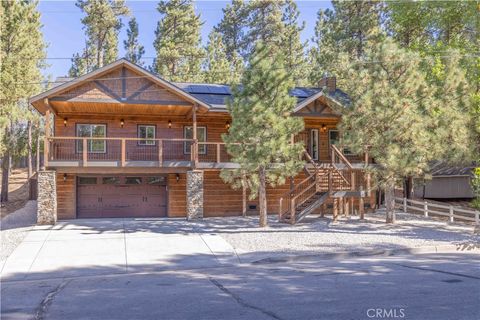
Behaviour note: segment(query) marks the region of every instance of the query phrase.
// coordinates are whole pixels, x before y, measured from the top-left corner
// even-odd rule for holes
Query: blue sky
[[[45,75],[51,75],[54,79],[59,76],[63,76],[67,74],[71,63],[69,59],[75,52],[80,52],[85,45],[85,38],[81,23],[82,13],[75,5],[75,1],[41,1],[38,6],[42,16],[44,38],[48,44],[47,53],[49,67],[44,71]],[[159,16],[156,8],[158,1],[127,1],[127,5],[131,11],[131,15],[135,16],[139,25],[139,40],[145,47],[145,57],[152,57],[156,54],[153,47],[154,33]],[[230,1],[195,1],[196,12],[201,14],[201,18],[204,23],[202,27],[202,43],[206,42],[209,31],[222,19],[222,10]],[[330,1],[311,1],[297,1],[300,12],[300,20],[306,21],[306,26],[302,34],[302,40],[308,40],[313,36],[316,16],[319,9],[330,7]],[[120,57],[124,55],[123,42],[126,36],[125,26],[120,33],[119,46]],[[151,59],[145,60],[146,64],[151,64]],[[123,21],[126,24],[128,18]]]

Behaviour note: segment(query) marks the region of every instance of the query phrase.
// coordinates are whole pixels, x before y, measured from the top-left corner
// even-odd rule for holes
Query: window
[[[78,137],[95,138],[104,138],[106,135],[106,125],[94,124],[77,124],[76,132]],[[87,139],[87,152],[92,153],[106,153],[106,141],[99,139]],[[83,152],[83,141],[77,141],[76,147],[78,153]]]
[[[142,139],[146,139],[144,140],[139,140],[138,143],[140,145],[155,145],[155,126],[151,125],[139,125],[138,128],[137,132],[138,138]]]
[[[197,127],[197,138],[199,142],[206,142],[206,127]],[[185,126],[187,127],[184,127],[184,138],[187,139],[193,139],[193,127],[189,126]],[[190,154],[191,152],[191,142],[184,142],[184,154]],[[199,154],[206,154],[206,145],[199,145]]]
[[[102,180],[102,184],[119,184],[120,182],[120,181],[119,177],[103,177]]]
[[[160,176],[156,177],[148,177],[147,180],[147,184],[150,185],[164,185],[166,182],[165,176]]]
[[[333,145],[338,146],[336,147],[340,149],[341,140],[340,138],[340,134],[338,130],[329,130],[329,142],[330,146]],[[347,148],[343,148],[343,153],[346,155],[351,155],[352,153]]]
[[[133,185],[137,185],[142,184],[142,178],[140,177],[126,177],[125,180],[125,184]]]
[[[92,185],[97,184],[97,178],[95,177],[78,177],[78,184],[81,185]]]
[[[311,129],[310,134],[310,150],[311,156],[313,160],[318,160],[318,129]]]

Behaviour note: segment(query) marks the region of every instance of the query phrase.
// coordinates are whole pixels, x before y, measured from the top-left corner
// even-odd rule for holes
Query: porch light
[[[66,128],[67,124],[68,119],[66,118],[64,118],[63,121],[64,126],[65,126]]]
[[[63,175],[63,181],[66,181],[67,179],[67,175],[65,172]]]
[[[225,128],[228,129],[230,128],[230,122],[228,121],[226,121]]]
[[[176,177],[176,181],[179,182],[180,178],[179,174],[177,172]]]
[[[120,122],[121,127],[123,128],[124,126],[124,119],[121,119]]]
[[[172,127],[172,123],[171,120],[168,120],[168,128],[171,128]],[[178,177],[178,175],[176,176]],[[178,182],[178,178],[177,179]]]
[[[326,132],[326,125],[324,124],[322,124],[321,128],[321,132]]]

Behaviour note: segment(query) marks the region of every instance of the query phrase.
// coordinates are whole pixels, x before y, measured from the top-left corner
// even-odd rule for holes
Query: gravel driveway
[[[360,221],[356,215],[347,220],[343,216],[338,222],[332,223],[331,217],[323,218],[316,216],[309,216],[300,223],[291,225],[276,222],[276,217],[269,216],[269,226],[265,228],[258,228],[258,217],[208,218],[196,223],[199,232],[217,233],[233,246],[242,261],[254,261],[260,258],[294,254],[312,254],[383,249],[402,249],[456,244],[479,243],[480,237],[473,235],[473,226],[449,225],[444,222],[430,220],[409,214],[397,213],[397,223],[393,225],[385,224],[384,213],[380,212],[375,214],[369,214],[364,221]]]
[[[26,232],[31,229],[36,222],[36,201],[28,201],[24,207],[16,211],[1,219],[0,224],[1,241],[0,254],[0,261],[2,264],[13,251],[22,241],[26,235]]]

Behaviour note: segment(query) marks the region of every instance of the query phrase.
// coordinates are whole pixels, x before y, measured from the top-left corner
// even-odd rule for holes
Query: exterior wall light
[[[121,118],[120,122],[120,126],[123,128],[125,123],[123,118],[122,120]]]
[[[321,132],[326,132],[327,129],[325,124],[322,124],[321,128]]]
[[[228,129],[230,128],[230,123],[228,120],[225,125],[225,128]]]
[[[68,126],[67,125],[67,123],[68,119],[66,118],[64,118],[63,121],[64,127]]]
[[[63,175],[63,181],[66,181],[67,179],[67,175],[65,172]]]
[[[172,121],[170,120],[168,120],[168,128],[171,128],[172,126]],[[177,174],[177,176],[178,176],[178,175]],[[178,180],[177,179],[177,181],[178,181]]]
[[[180,176],[177,172],[176,177],[176,181],[179,182],[180,178]]]

